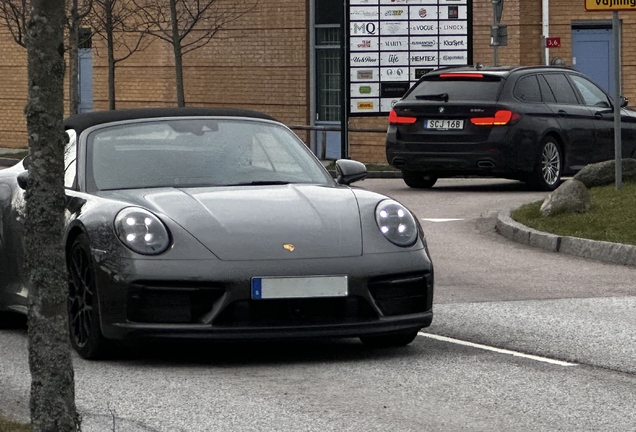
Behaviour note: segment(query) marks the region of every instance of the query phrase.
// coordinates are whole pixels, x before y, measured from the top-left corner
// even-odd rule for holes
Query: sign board
[[[472,60],[472,0],[349,0],[347,5],[348,15],[348,54],[349,112],[351,116],[387,114],[404,93],[424,74],[439,67],[468,65]]]
[[[622,11],[629,10],[636,11],[636,1],[632,0],[585,0],[585,9],[588,11]]]
[[[560,48],[561,46],[561,42],[560,37],[549,37],[545,39],[547,48]]]

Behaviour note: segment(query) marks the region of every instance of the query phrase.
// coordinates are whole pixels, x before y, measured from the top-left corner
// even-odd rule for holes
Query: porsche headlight
[[[158,217],[148,211],[141,208],[133,207],[122,209],[115,218],[115,230],[120,240],[129,248],[135,252],[146,255],[156,255],[165,251],[170,245],[170,236],[168,230]]]
[[[381,232],[388,240],[397,245],[404,247],[412,245],[416,241],[418,233],[417,223],[411,213],[405,207],[393,200],[382,200],[376,208],[376,220],[378,227]]]

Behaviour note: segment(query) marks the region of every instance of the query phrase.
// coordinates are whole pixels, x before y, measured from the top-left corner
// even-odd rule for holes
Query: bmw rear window
[[[456,101],[497,101],[503,80],[499,77],[487,76],[480,78],[441,78],[438,76],[433,76],[428,79],[424,79],[418,82],[414,88],[404,98],[405,100]]]

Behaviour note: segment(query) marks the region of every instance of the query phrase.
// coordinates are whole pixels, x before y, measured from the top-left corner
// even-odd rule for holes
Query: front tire
[[[540,157],[538,162],[530,176],[527,182],[534,188],[543,191],[553,191],[559,186],[563,168],[563,162],[561,150],[557,141],[552,137],[547,137],[541,142],[540,151]]]
[[[417,188],[421,189],[432,188],[438,179],[437,177],[420,171],[412,171],[402,170],[402,176],[404,181],[406,185],[412,188]]]
[[[26,327],[27,321],[26,315],[5,311],[0,311],[0,329],[11,329],[22,328]]]
[[[101,332],[99,308],[93,260],[90,251],[89,241],[87,235],[81,234],[74,241],[68,257],[69,277],[68,313],[70,336],[72,346],[83,359],[96,359],[105,355],[107,342]]]
[[[412,342],[417,336],[419,329],[414,331],[408,331],[376,336],[361,336],[360,339],[364,345],[374,348],[389,348],[406,346]]]

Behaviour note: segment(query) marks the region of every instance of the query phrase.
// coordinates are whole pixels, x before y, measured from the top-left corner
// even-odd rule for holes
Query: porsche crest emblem
[[[283,247],[286,250],[290,252],[292,252],[296,249],[295,248],[293,244],[284,244]]]

